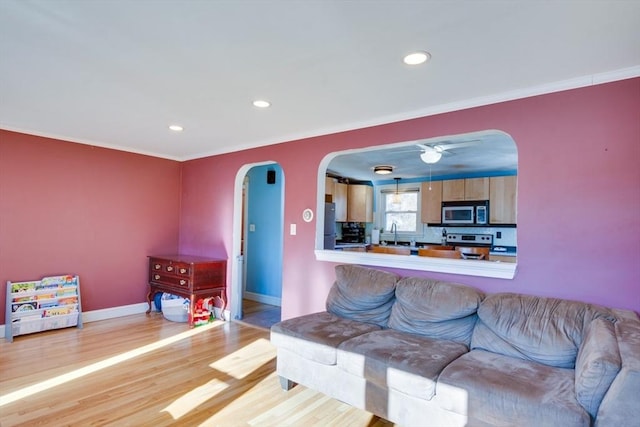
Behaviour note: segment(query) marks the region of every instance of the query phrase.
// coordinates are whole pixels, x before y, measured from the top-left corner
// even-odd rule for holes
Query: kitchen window
[[[396,186],[381,189],[380,194],[381,205],[379,211],[381,214],[378,219],[378,226],[383,229],[385,233],[390,233],[395,222],[397,229],[397,233],[406,235],[411,234],[421,234],[422,225],[419,220],[420,216],[420,195],[419,188],[414,187],[406,187],[396,191]]]

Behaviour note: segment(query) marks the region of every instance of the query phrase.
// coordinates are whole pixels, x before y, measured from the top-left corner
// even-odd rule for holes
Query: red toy
[[[193,321],[193,325],[196,326],[204,325],[213,321],[214,319],[212,298],[208,298],[204,299],[199,299],[194,305]]]

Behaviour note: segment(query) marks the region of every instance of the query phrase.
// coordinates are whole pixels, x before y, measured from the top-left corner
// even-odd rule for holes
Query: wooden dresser
[[[166,292],[189,299],[190,307],[189,326],[193,328],[193,320],[191,315],[194,311],[194,305],[200,298],[215,297],[222,313],[226,305],[226,260],[186,255],[158,255],[149,257],[149,282],[150,288],[147,297],[149,307],[147,314],[151,312],[151,302],[157,292]]]

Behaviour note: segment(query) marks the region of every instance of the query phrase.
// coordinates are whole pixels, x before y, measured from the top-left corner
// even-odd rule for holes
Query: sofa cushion
[[[449,364],[440,374],[436,387],[436,399],[443,408],[461,414],[490,425],[507,426],[590,426],[590,416],[576,399],[574,389],[574,370],[559,368],[480,350],[472,350]]]
[[[381,328],[377,325],[354,321],[349,319],[344,319],[327,312],[320,312],[281,321],[271,327],[271,342],[277,347],[286,349],[305,358],[327,365],[335,365],[337,357],[336,350],[341,343],[349,339]]]
[[[458,342],[437,340],[422,336],[403,333],[390,329],[371,332],[345,341],[338,347],[337,364],[340,368],[354,375],[363,377],[369,382],[382,386],[386,386],[406,394],[427,400],[431,399],[435,392],[435,382],[441,370],[450,362],[468,351],[468,347]]]
[[[598,410],[595,427],[620,426],[627,425],[630,419],[640,423],[640,407],[637,402],[640,395],[640,320],[635,312],[627,311],[628,316],[622,316],[615,324],[616,336],[622,363],[621,369],[603,398]],[[620,314],[620,310],[616,310],[616,314]]]
[[[586,336],[578,352],[575,376],[575,386],[577,398],[581,405],[595,418],[601,401],[621,368],[621,360],[613,322],[600,318],[591,322],[587,328]]]
[[[339,265],[335,267],[336,275],[336,280],[329,293],[326,303],[327,311],[343,318],[375,324],[386,327],[393,303],[396,283],[399,278],[397,274],[354,265]]]
[[[573,301],[508,293],[490,295],[482,301],[478,310],[479,320],[474,330],[471,343],[471,349],[483,349],[497,353],[538,362],[557,367],[574,368],[578,349],[582,342],[586,326],[593,320],[599,317],[614,318],[612,312],[604,307]]]
[[[446,340],[452,340],[469,345],[473,328],[477,319],[476,312],[484,296],[481,292],[468,286],[425,278],[408,277],[400,280],[396,285],[396,300],[393,306],[388,326],[399,331],[423,335],[428,337]]]

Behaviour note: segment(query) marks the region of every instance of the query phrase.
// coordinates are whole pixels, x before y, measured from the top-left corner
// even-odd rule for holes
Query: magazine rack
[[[6,289],[6,306],[5,339],[11,343],[15,336],[74,326],[82,328],[80,289],[79,277],[71,275],[45,277],[37,281],[14,282],[8,281]]]

